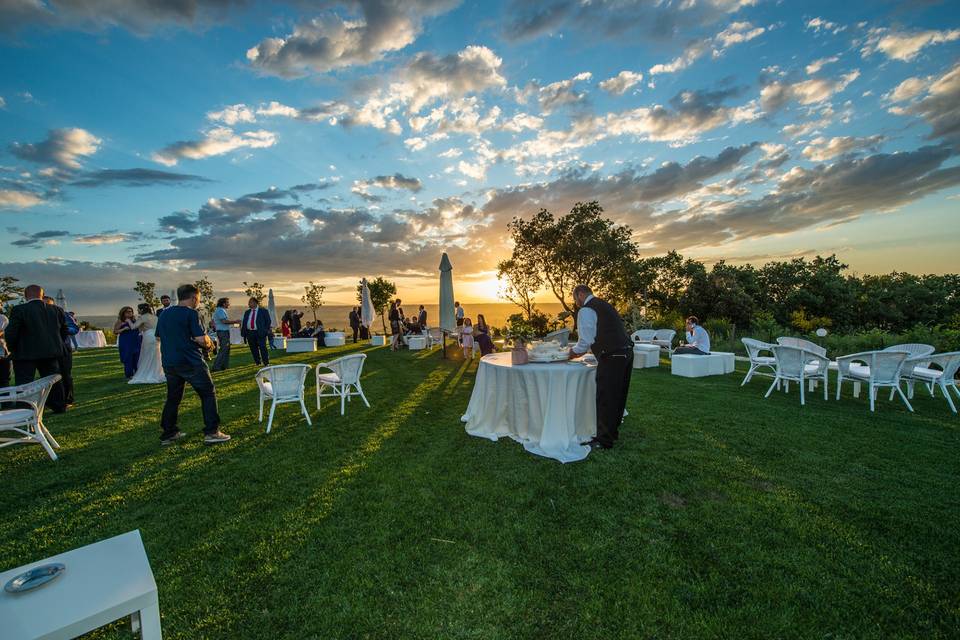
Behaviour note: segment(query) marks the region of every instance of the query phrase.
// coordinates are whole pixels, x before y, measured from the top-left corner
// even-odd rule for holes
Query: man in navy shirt
[[[220,422],[214,385],[202,351],[212,348],[212,342],[201,325],[199,315],[196,310],[200,301],[200,293],[194,285],[186,284],[177,288],[178,305],[166,308],[157,323],[156,336],[160,341],[162,366],[166,377],[167,395],[161,418],[161,445],[168,445],[185,436],[177,427],[178,412],[185,384],[189,383],[200,398],[204,424],[204,444],[215,444],[228,441],[232,437],[220,431]]]

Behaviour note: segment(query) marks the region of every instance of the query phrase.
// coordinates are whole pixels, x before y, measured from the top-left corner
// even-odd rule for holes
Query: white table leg
[[[157,603],[139,611],[139,616],[142,640],[162,640],[162,636],[159,607]]]
[[[139,634],[141,627],[140,614],[139,610],[130,615],[130,620],[131,632],[134,634]]]
[[[859,398],[861,386],[861,383],[855,381],[853,385],[853,394],[854,398]]]

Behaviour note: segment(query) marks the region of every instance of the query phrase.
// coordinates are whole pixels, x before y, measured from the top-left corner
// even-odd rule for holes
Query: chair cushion
[[[271,382],[264,380],[262,384],[263,391],[266,396],[273,396],[273,390]]]
[[[32,420],[35,414],[32,409],[12,409],[0,411],[0,425],[19,425]]]
[[[776,358],[768,356],[758,356],[751,359],[751,362],[756,364],[771,365],[775,364]]]
[[[322,384],[327,384],[331,385],[336,384],[340,384],[341,381],[339,376],[335,373],[328,373],[324,374],[320,374],[317,378],[318,382]]]
[[[937,370],[918,366],[913,369],[911,373],[911,377],[934,381],[938,380],[943,374],[943,370]]]
[[[870,379],[870,367],[866,365],[858,364],[851,364],[849,370],[849,376],[865,379]]]
[[[804,371],[805,375],[810,376],[817,374],[819,369],[819,365],[815,364],[805,364]]]

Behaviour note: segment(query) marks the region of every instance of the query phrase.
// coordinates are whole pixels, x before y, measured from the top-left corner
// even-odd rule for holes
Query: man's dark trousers
[[[58,358],[48,358],[35,360],[13,360],[13,370],[17,386],[34,381],[35,373],[42,377],[60,373]],[[48,397],[47,404],[52,411],[59,413],[66,410],[63,386],[59,383],[54,385]]]
[[[217,355],[213,364],[213,371],[222,371],[228,369],[229,365],[230,349],[230,331],[217,330],[217,338],[219,347]]]
[[[219,429],[220,422],[214,385],[208,368],[205,363],[163,366],[166,378],[167,390],[167,395],[161,416],[162,440],[174,435],[178,430],[178,410],[183,397],[185,384],[189,383],[200,398],[204,424],[204,434],[215,434]]]
[[[633,352],[631,347],[622,351],[599,356],[596,377],[597,392],[596,401],[597,425],[597,441],[603,446],[612,447],[619,435],[619,426],[622,422],[633,366]]]
[[[269,357],[266,342],[266,336],[261,336],[254,333],[247,334],[247,339],[254,362],[259,365],[265,366],[269,366]]]
[[[73,353],[65,344],[64,349],[64,353],[58,361],[59,371],[62,377],[61,381],[64,404],[71,405],[75,403],[74,394],[74,385],[72,376]]]
[[[355,344],[358,340],[359,326],[352,326],[353,342]]]

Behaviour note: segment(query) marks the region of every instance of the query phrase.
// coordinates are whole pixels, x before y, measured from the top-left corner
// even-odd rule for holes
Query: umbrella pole
[[[446,346],[445,341],[447,332],[445,330],[441,330],[442,336],[442,359],[447,359]]]

